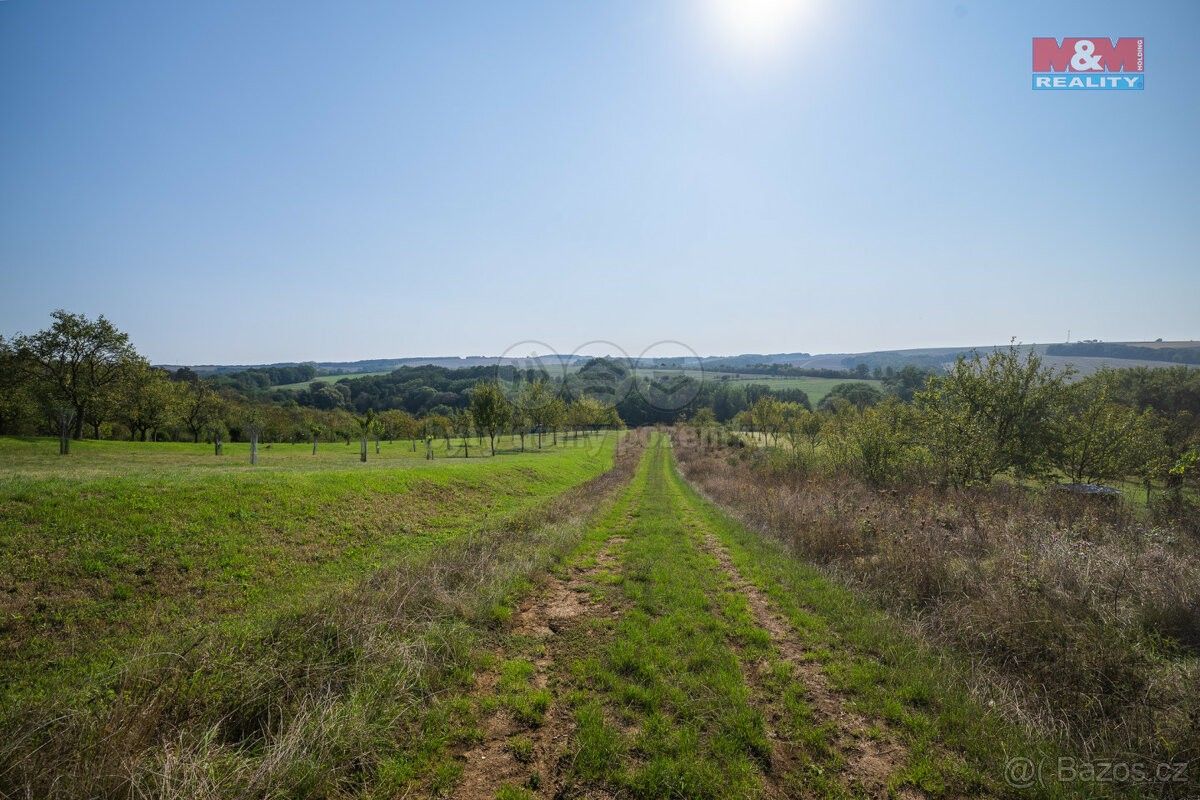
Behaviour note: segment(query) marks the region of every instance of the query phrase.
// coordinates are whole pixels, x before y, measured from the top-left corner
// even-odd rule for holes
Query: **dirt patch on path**
[[[542,797],[552,798],[558,795],[562,763],[575,725],[569,711],[553,698],[541,726],[524,725],[501,707],[490,716],[483,727],[481,743],[463,754],[463,773],[453,796],[462,800],[493,800],[498,790],[505,784],[524,786]],[[615,551],[627,538],[619,535],[607,539],[590,566],[570,566],[566,580],[552,575],[546,577],[542,588],[524,601],[514,617],[512,634],[533,639],[537,645],[532,682],[537,689],[547,689],[556,657],[555,636],[585,617],[614,616],[620,612],[616,607],[599,603],[591,596],[596,576],[602,571],[614,571],[619,564]],[[498,680],[497,674],[490,672],[480,677],[476,693],[482,697],[495,696]],[[516,748],[513,743],[518,736],[528,740]]]
[[[913,800],[926,797],[919,791],[906,786],[893,794],[888,789],[889,777],[906,765],[908,753],[905,747],[892,736],[880,735],[881,726],[871,724],[862,716],[848,709],[839,693],[832,689],[819,664],[807,657],[789,622],[773,609],[766,595],[757,587],[742,577],[726,550],[712,534],[704,534],[703,549],[716,558],[736,589],[745,596],[756,625],[767,632],[780,657],[791,665],[794,679],[804,685],[806,697],[821,723],[831,723],[834,733],[831,744],[846,763],[838,777],[852,793],[883,798],[895,796]],[[806,761],[799,746],[781,737],[775,730],[779,720],[778,713],[768,715],[768,733],[772,743],[771,768],[765,780],[767,796],[774,798],[795,797],[794,792],[781,785],[781,778]],[[761,683],[759,675],[748,675],[751,684]],[[763,662],[757,668],[764,671],[768,666]]]

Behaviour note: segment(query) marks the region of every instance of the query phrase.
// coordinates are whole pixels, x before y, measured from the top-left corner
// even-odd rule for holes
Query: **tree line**
[[[542,376],[478,367],[457,371],[436,367],[405,368],[393,385],[422,382],[423,392],[446,402],[418,405],[419,415],[380,402],[370,387],[389,384],[368,379],[357,392],[341,381],[332,391],[349,401],[321,405],[311,395],[329,384],[315,384],[304,392],[273,395],[260,392],[267,382],[312,374],[312,364],[203,377],[187,367],[170,371],[154,367],[136,351],[128,336],[102,315],[95,319],[58,309],[47,329],[0,340],[0,435],[50,434],[60,436],[60,453],[69,453],[71,441],[86,437],[211,442],[219,455],[224,441],[250,441],[254,460],[258,442],[311,441],[315,451],[321,441],[359,440],[362,458],[366,460],[368,439],[389,439],[424,440],[430,458],[435,440],[444,440],[449,451],[452,439],[487,439],[494,454],[496,437],[506,433],[520,438],[522,450],[528,437],[535,437],[539,447],[547,435],[557,444],[559,434],[622,426],[614,407],[589,396],[565,397]],[[262,382],[244,379],[245,373],[262,375]],[[441,389],[424,386],[425,381],[437,383]],[[496,378],[508,378],[504,390]]]
[[[798,467],[830,466],[846,470],[871,483],[880,485],[929,480],[948,487],[987,484],[1001,476],[1054,483],[1085,484],[1130,480],[1141,482],[1149,496],[1152,485],[1164,485],[1178,498],[1187,481],[1195,481],[1200,460],[1200,370],[1183,367],[1104,370],[1078,380],[1072,371],[1049,368],[1036,353],[1015,347],[959,358],[944,375],[930,375],[908,402],[865,385],[860,389],[832,392],[815,411],[764,395],[723,427],[709,410],[696,411],[689,423],[708,440],[717,432],[750,432],[770,445],[783,445]]]

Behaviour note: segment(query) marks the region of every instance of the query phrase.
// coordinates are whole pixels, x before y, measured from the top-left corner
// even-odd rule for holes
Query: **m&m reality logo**
[[[1144,86],[1144,39],[1140,37],[1124,37],[1113,40],[1107,37],[1083,37],[1065,38],[1060,41],[1054,37],[1034,37],[1033,42],[1033,65],[1032,88],[1036,90],[1142,90]]]

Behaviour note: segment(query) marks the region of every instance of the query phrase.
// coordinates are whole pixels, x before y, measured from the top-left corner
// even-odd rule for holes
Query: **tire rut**
[[[926,797],[923,793],[910,787],[904,787],[893,792],[889,789],[889,778],[907,763],[908,750],[891,735],[878,736],[879,725],[872,726],[867,719],[847,708],[841,696],[830,685],[819,664],[807,656],[804,648],[786,618],[774,610],[768,598],[759,588],[743,578],[725,548],[711,532],[704,532],[702,541],[704,550],[716,559],[736,590],[745,597],[755,624],[767,632],[779,657],[792,666],[793,678],[803,684],[806,697],[820,721],[831,725],[834,731],[832,746],[846,764],[837,775],[848,791],[873,797],[897,797],[913,800]],[[804,753],[802,745],[789,741],[778,733],[779,713],[767,713],[768,735],[772,744],[771,768],[764,777],[766,796],[773,798],[795,797],[795,792],[786,786],[786,775],[796,773],[809,759]],[[768,666],[765,662],[757,665],[745,665],[744,671],[750,684],[761,691],[763,687],[763,672]]]
[[[463,772],[453,795],[461,800],[493,800],[498,790],[506,784],[527,787],[541,797],[557,797],[560,790],[562,766],[575,723],[562,702],[554,696],[541,725],[531,726],[523,724],[501,707],[485,723],[481,743],[462,754]],[[615,535],[608,538],[596,554],[594,565],[569,567],[566,579],[548,574],[541,588],[526,599],[514,616],[512,634],[534,640],[538,645],[532,682],[536,689],[548,689],[556,660],[555,637],[585,617],[616,617],[621,610],[613,604],[603,605],[591,597],[596,576],[604,570],[613,571],[619,564],[614,551],[628,539],[623,535]],[[490,670],[480,677],[476,693],[480,697],[495,696],[499,675]],[[526,756],[519,758],[510,743],[517,735],[523,735],[533,743]],[[504,658],[503,647],[496,651],[497,658]]]

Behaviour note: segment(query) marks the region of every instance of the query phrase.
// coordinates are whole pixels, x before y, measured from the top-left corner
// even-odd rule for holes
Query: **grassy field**
[[[1047,759],[1055,752],[978,706],[958,683],[966,667],[922,647],[886,617],[732,519],[695,493],[676,472],[668,440],[654,439],[629,487],[583,538],[581,546],[528,597],[514,600],[511,626],[476,679],[469,719],[477,720],[459,762],[446,762],[454,796],[477,798],[588,797],[687,798],[955,796],[1083,796],[1087,790],[1063,787],[1014,792],[1001,779],[1006,752]]]
[[[805,392],[814,406],[822,400],[834,386],[843,383],[866,383],[882,391],[882,381],[875,380],[808,377],[785,377],[741,375],[733,379],[740,383],[748,383],[767,384],[772,390],[787,389],[799,389]],[[721,381],[721,375],[710,376],[711,380]]]
[[[214,456],[212,445],[180,442],[134,442],[86,439],[71,442],[71,455],[66,458],[58,457],[58,440],[42,437],[0,437],[0,480],[19,477],[86,477],[152,475],[168,472],[228,473],[274,471],[321,471],[340,468],[370,470],[394,467],[407,467],[426,460],[424,440],[380,441],[380,452],[376,454],[374,440],[369,441],[368,463],[360,463],[358,440],[330,442],[322,440],[314,456],[311,442],[285,443],[259,443],[257,468],[250,464],[250,445],[245,442],[226,442],[221,457]],[[464,439],[453,436],[448,442],[441,438],[434,440],[434,460],[462,460],[464,456]],[[559,434],[560,447],[556,448],[550,435],[543,436],[543,454],[559,449],[572,450],[593,446],[601,440],[599,436],[575,438]],[[520,454],[519,437],[498,436],[496,443],[498,457]],[[487,439],[470,438],[465,443],[469,459],[490,458]],[[526,454],[537,455],[536,437],[526,436]]]
[[[314,382],[330,384],[335,383],[344,378],[355,379],[359,378],[385,376],[391,374],[392,370],[385,370],[385,371],[354,373],[348,373],[318,376],[308,381],[287,384],[283,384],[270,387],[274,389],[294,390],[307,389]]]
[[[726,382],[742,384],[755,384],[768,385],[772,390],[789,389],[799,389],[805,392],[814,406],[822,400],[834,386],[843,383],[866,383],[882,391],[883,385],[881,380],[852,378],[788,377],[742,373],[716,372],[695,370],[683,370],[684,374],[709,382]],[[666,374],[679,370],[648,370],[647,373]]]
[[[915,637],[911,628],[807,563],[781,541],[748,527],[696,491],[678,470],[670,437],[641,431],[540,453],[426,462],[394,446],[366,465],[347,464],[342,450],[307,468],[300,453],[275,453],[276,467],[198,466],[196,447],[88,443],[73,455],[88,472],[22,476],[47,442],[0,441],[26,467],[7,467],[0,483],[5,600],[7,701],[0,719],[0,796],[311,797],[458,797],[473,800],[584,797],[665,798],[1050,797],[1138,796],[1143,787],[1047,780],[1018,788],[1004,781],[1006,760],[1014,756],[1048,764],[1071,752],[994,710],[972,693],[974,661]],[[133,465],[153,452],[154,468]]]
[[[421,445],[414,454],[408,443],[383,444],[365,465],[358,462],[357,445],[323,445],[313,457],[310,445],[276,445],[261,451],[260,465],[250,467],[246,444],[227,445],[224,457],[213,456],[209,445],[77,441],[69,458],[57,456],[55,440],[0,439],[0,627],[4,631],[0,670],[5,695],[61,690],[118,658],[128,645],[148,635],[174,637],[180,628],[201,628],[212,621],[268,608],[274,611],[314,591],[343,585],[409,551],[433,546],[531,507],[604,471],[611,463],[613,434],[557,448],[485,458],[424,458]]]

